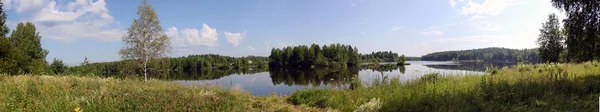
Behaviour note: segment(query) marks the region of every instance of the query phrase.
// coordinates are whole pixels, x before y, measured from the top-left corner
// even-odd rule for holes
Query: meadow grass
[[[22,75],[16,76],[0,75],[0,107],[0,111],[4,112],[21,111],[87,111],[113,112],[116,111],[325,111],[322,109],[305,106],[297,106],[287,103],[286,96],[253,96],[247,93],[208,87],[185,87],[167,82],[163,81],[154,80],[146,82],[138,80],[91,77],[67,76],[54,76]]]
[[[354,84],[352,90],[339,90],[317,89],[300,90],[292,94],[288,99],[289,103],[325,108],[332,108],[344,111],[364,110],[391,111],[598,111],[600,91],[600,62],[588,62],[578,64],[537,64],[529,65],[521,64],[508,68],[502,68],[484,75],[444,75],[437,73],[431,73],[424,76],[419,79],[403,83],[396,78],[376,82],[367,87],[361,87]]]

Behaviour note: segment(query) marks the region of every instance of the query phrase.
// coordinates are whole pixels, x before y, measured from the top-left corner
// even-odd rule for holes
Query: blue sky
[[[534,48],[539,29],[549,13],[558,13],[562,19],[564,14],[551,7],[550,0],[179,0],[175,1],[159,0],[149,0],[157,12],[163,28],[173,44],[173,50],[170,56],[186,56],[192,54],[204,54],[209,53],[233,56],[244,56],[251,55],[268,56],[271,48],[316,43],[321,44],[338,43],[349,44],[358,47],[361,53],[369,53],[373,51],[392,51],[411,56],[420,56],[431,52],[489,47],[526,48]],[[138,0],[3,0],[8,16],[9,27],[13,30],[18,22],[32,21],[36,25],[42,37],[42,46],[51,52],[46,58],[50,61],[54,58],[63,59],[68,65],[76,65],[88,57],[91,62],[99,62],[120,60],[118,52],[123,45],[120,40],[135,17]]]

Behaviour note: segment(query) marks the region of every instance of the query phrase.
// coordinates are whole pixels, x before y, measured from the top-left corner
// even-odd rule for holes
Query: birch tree
[[[137,7],[137,11],[138,17],[134,19],[132,25],[128,28],[128,32],[122,39],[125,45],[120,51],[121,58],[125,60],[131,60],[136,63],[135,65],[143,70],[144,78],[147,82],[148,78],[149,62],[155,59],[159,59],[165,57],[169,53],[171,48],[169,40],[166,34],[164,33],[159,21],[158,16],[156,12],[148,2],[148,0],[142,0],[140,5]]]

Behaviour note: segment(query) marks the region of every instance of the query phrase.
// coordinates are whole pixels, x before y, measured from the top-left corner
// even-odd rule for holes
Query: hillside
[[[421,57],[421,60],[426,61],[440,61],[463,60],[474,60],[491,61],[514,62],[539,62],[539,58],[538,56],[537,49],[523,49],[521,50],[517,49],[513,49],[494,47],[490,47],[488,48],[484,48],[467,50],[449,51],[436,52],[427,54]]]

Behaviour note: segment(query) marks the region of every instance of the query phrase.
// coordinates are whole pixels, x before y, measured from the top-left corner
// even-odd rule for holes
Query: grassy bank
[[[12,76],[0,75],[0,107],[0,111],[4,112],[17,111],[73,111],[77,109],[85,111],[98,111],[102,112],[125,111],[322,111],[317,108],[302,106],[295,106],[287,103],[285,96],[267,96],[261,97],[253,96],[249,95],[251,94],[208,87],[184,87],[166,82],[162,81],[153,81],[145,82],[136,80],[92,77],[62,76],[44,76],[28,75]]]
[[[372,86],[366,87],[357,86],[351,87],[355,90],[335,90],[313,89],[298,91],[291,95],[288,100],[292,103],[320,107],[335,108],[343,111],[362,110],[397,111],[597,111],[598,107],[598,98],[600,95],[600,63],[596,62],[589,62],[578,64],[553,64],[519,65],[510,68],[492,69],[488,75],[450,76],[433,73],[427,75],[418,80],[405,83],[401,83],[397,78],[378,82]],[[360,83],[358,80],[353,83]]]

